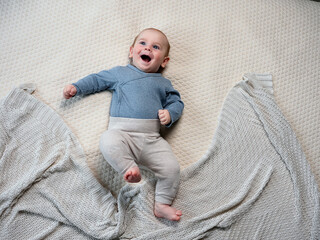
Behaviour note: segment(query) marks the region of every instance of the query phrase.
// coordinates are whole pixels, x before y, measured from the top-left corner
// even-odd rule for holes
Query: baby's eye
[[[143,41],[139,42],[141,45],[145,45],[147,44]]]
[[[152,47],[157,50],[161,49],[160,48],[159,46],[155,45]]]

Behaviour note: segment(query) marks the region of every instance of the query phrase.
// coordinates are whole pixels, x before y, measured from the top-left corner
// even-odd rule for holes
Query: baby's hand
[[[66,85],[63,91],[63,97],[66,99],[68,99],[74,96],[77,92],[77,90],[75,86],[70,84],[68,85]]]
[[[165,109],[160,109],[159,111],[158,109],[158,114],[160,121],[160,122],[162,125],[166,125],[170,123],[171,121],[171,119],[169,111]]]

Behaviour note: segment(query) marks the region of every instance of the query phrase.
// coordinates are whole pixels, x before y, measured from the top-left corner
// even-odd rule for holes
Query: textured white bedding
[[[247,72],[271,73],[273,77],[275,99],[297,136],[320,186],[320,136],[319,132],[320,122],[320,84],[319,80],[320,70],[320,2],[295,0],[193,1],[105,1],[101,0],[89,1],[11,1],[7,0],[0,2],[0,97],[4,96],[14,87],[22,83],[33,82],[38,86],[35,96],[58,112],[81,142],[90,165],[100,181],[116,192],[123,184],[121,178],[103,161],[98,148],[99,137],[106,129],[108,121],[108,109],[111,97],[111,93],[105,92],[89,96],[82,99],[76,98],[66,102],[62,97],[62,89],[65,84],[75,81],[88,74],[119,65],[127,65],[129,48],[137,32],[147,27],[156,27],[166,33],[171,43],[171,60],[163,75],[172,80],[174,87],[179,90],[185,103],[185,110],[181,119],[172,129],[164,132],[183,168],[199,160],[208,151],[217,122],[218,115],[227,92]]]

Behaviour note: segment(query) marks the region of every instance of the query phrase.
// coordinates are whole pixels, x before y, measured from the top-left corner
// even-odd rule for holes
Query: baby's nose
[[[145,50],[149,50],[150,52],[151,48],[149,45],[146,45],[145,48]]]

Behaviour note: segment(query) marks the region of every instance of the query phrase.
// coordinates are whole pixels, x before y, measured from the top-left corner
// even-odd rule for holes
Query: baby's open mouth
[[[147,55],[141,55],[141,59],[145,62],[150,62],[151,61],[151,57]]]

